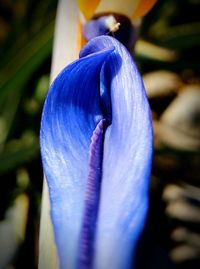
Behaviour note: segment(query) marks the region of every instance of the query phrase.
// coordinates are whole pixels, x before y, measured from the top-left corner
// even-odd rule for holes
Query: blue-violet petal
[[[89,268],[100,269],[110,268],[117,269],[130,269],[134,251],[145,221],[148,204],[148,190],[151,165],[153,137],[150,110],[142,80],[136,66],[126,48],[114,38],[106,36],[93,38],[82,50],[79,59],[64,69],[52,84],[44,105],[41,126],[41,151],[44,170],[49,189],[51,206],[51,215],[61,269]]]

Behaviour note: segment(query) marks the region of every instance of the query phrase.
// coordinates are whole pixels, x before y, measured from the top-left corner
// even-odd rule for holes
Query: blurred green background
[[[152,172],[150,196],[150,211],[144,234],[141,240],[138,252],[138,268],[200,268],[200,170],[200,102],[199,69],[200,43],[199,0],[194,0],[160,0],[151,11],[143,20],[139,34],[139,40],[136,45],[135,58],[139,68],[144,77],[144,81],[152,110],[155,138],[155,154]],[[36,1],[26,0],[0,0],[0,269],[10,269],[37,268],[38,250],[38,236],[43,175],[39,150],[39,134],[41,113],[45,96],[48,90],[51,61],[54,25],[57,1],[40,0]],[[143,258],[139,262],[141,253]]]

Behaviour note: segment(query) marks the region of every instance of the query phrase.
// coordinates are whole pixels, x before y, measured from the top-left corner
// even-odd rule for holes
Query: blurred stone
[[[178,227],[172,232],[171,236],[172,240],[176,241],[178,243],[183,242],[195,247],[199,248],[200,250],[200,235],[194,232],[192,232],[187,229],[183,227]]]
[[[163,192],[163,193],[162,197],[164,201],[168,202],[170,201],[174,201],[179,199],[183,197],[185,193],[185,191],[179,186],[172,184],[170,184],[166,186]]]
[[[166,208],[166,213],[170,218],[174,218],[179,220],[184,221],[196,223],[200,223],[200,208],[191,204],[190,204],[183,200],[179,200],[177,201],[173,201],[169,202]]]
[[[165,188],[162,196],[163,200],[167,202],[183,199],[192,199],[200,202],[200,189],[197,187],[186,184],[183,184],[183,186],[179,186],[174,184],[168,184]]]
[[[200,189],[197,187],[188,184],[184,184],[180,186],[173,184],[168,184],[164,189],[162,196],[162,198],[167,204],[166,209],[166,213],[170,218],[174,218],[182,221],[198,223],[200,222],[200,209],[198,205],[199,205],[200,199]],[[183,236],[186,232],[182,230],[178,230],[174,235],[176,238],[179,237]]]
[[[160,119],[159,125],[156,131],[159,138],[163,143],[175,148],[183,150],[190,150],[192,151],[200,149],[200,85],[192,85],[184,89],[180,93],[171,103],[162,115]]]
[[[182,82],[178,75],[175,73],[169,71],[163,70],[159,70],[161,71],[156,71],[148,73],[143,75],[143,79],[148,98],[152,98],[163,97],[171,95],[175,95],[180,87],[182,86]]]
[[[142,57],[156,61],[167,62],[172,62],[178,59],[179,57],[178,53],[176,51],[159,46],[142,39],[139,39],[136,43],[135,47],[135,51],[136,55]],[[136,24],[135,22],[134,24]]]
[[[200,254],[199,250],[192,247],[188,245],[182,244],[184,245],[180,245],[173,249],[172,250],[170,253],[170,256],[175,262],[180,263],[197,258]]]
[[[25,237],[26,228],[28,212],[29,205],[29,201],[28,196],[24,195],[26,194],[20,194],[16,199],[13,206],[7,210],[5,219],[4,220],[0,222],[0,248],[1,252],[0,257],[0,269],[4,269],[11,265],[18,250],[20,245],[23,241]]]

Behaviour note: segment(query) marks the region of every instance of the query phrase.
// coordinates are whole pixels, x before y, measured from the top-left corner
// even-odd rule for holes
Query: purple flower
[[[51,206],[51,216],[61,269],[108,269],[124,269],[131,268],[131,264],[138,239],[143,228],[148,207],[148,193],[149,179],[151,167],[153,136],[150,110],[142,80],[135,64],[125,47],[112,37],[101,36],[91,40],[81,51],[80,58],[65,68],[54,81],[49,91],[44,107],[41,126],[41,151],[44,170],[49,189]]]
[[[88,41],[93,38],[102,35],[107,35],[112,36],[119,41],[129,50],[133,50],[136,40],[136,30],[130,19],[124,15],[112,13],[107,13],[109,14],[100,14],[87,22],[83,27],[83,35],[87,41]]]

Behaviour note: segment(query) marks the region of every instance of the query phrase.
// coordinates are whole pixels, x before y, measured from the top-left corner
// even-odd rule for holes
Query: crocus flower
[[[153,6],[156,2],[156,0],[148,0],[150,1],[142,0],[124,0],[119,1],[94,0],[96,1],[88,0],[77,0],[83,19],[84,23],[83,30],[83,34],[84,38],[88,41],[91,39],[100,35],[112,35],[127,47],[127,49],[132,50],[135,44],[136,40],[137,33],[138,19],[146,14]]]
[[[148,191],[152,152],[152,134],[151,115],[146,95],[141,77],[133,60],[126,48],[115,39],[107,36],[101,36],[91,40],[80,52],[80,58],[68,66],[60,73],[51,86],[45,102],[41,125],[41,151],[44,170],[49,189],[51,208],[51,215],[58,254],[61,269],[87,268],[102,269],[126,269],[131,267],[137,242],[144,225],[148,204]]]

